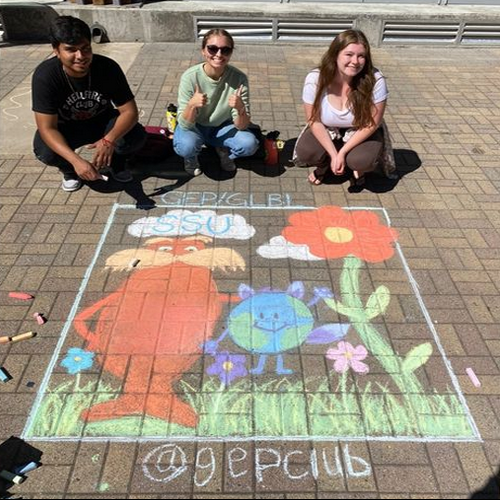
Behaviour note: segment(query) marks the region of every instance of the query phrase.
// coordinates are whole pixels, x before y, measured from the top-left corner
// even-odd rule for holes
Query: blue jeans
[[[175,130],[173,140],[174,151],[181,157],[190,159],[196,157],[200,152],[204,144],[215,147],[225,147],[229,149],[229,158],[232,159],[254,155],[260,144],[252,132],[245,130],[239,130],[231,123],[227,122],[217,127],[202,126],[197,123],[193,129],[185,129],[178,125]]]

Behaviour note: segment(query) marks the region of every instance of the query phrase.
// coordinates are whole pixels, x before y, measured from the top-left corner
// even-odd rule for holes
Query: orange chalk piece
[[[30,300],[35,299],[33,298],[35,297],[30,294],[23,292],[9,292],[9,297],[21,300]]]
[[[39,325],[42,325],[47,321],[46,318],[44,318],[42,314],[38,312],[37,312],[33,315]]]

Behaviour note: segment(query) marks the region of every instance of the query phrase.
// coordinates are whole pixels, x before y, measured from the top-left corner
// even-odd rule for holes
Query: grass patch
[[[339,384],[335,392],[330,391],[326,380],[316,385],[317,392],[304,392],[304,383],[300,381],[292,382],[285,378],[249,385],[248,380],[240,380],[227,389],[221,386],[218,379],[214,378],[204,383],[200,392],[185,382],[181,382],[182,398],[194,408],[200,417],[197,429],[188,428],[155,418],[134,416],[86,424],[78,416],[92,404],[116,398],[118,393],[109,387],[100,386],[97,393],[95,383],[89,383],[80,388],[71,382],[66,382],[47,392],[40,406],[28,435],[35,437],[62,437],[105,436],[115,437],[164,436],[242,437],[317,436],[331,437],[354,436],[469,437],[474,435],[460,401],[451,391],[445,394],[392,394],[386,386],[377,385],[377,393],[369,383],[362,389],[356,384]]]

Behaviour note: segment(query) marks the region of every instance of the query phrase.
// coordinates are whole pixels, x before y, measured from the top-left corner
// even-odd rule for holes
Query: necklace
[[[72,93],[76,93],[77,92],[72,83],[70,79],[70,78],[62,66],[61,69],[65,77],[66,81],[72,92]],[[87,75],[88,79],[87,84],[87,90],[91,90],[91,72],[89,68],[89,71]]]

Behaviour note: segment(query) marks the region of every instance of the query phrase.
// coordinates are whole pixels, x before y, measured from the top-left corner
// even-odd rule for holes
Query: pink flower
[[[369,369],[368,365],[362,362],[368,355],[367,349],[362,345],[354,347],[348,342],[343,341],[338,343],[337,349],[332,348],[327,351],[326,357],[329,359],[334,360],[334,370],[339,373],[345,373],[350,367],[357,373],[368,373]]]

